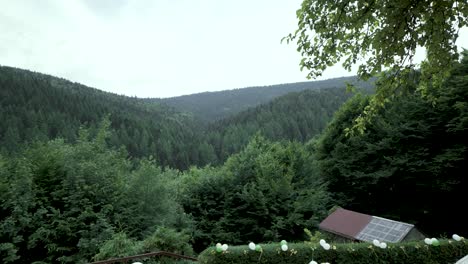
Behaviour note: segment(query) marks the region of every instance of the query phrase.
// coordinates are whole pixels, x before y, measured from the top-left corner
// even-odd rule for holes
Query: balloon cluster
[[[228,247],[228,245],[227,244],[223,244],[217,243],[216,246],[216,252],[220,253],[223,252],[227,251]]]
[[[319,242],[323,249],[325,250],[329,250],[331,248],[330,244],[329,244],[323,239],[322,238]]]
[[[381,242],[376,239],[373,240],[373,245],[376,247],[381,247],[379,248],[384,249],[388,246],[387,245],[385,242]]]
[[[424,240],[425,244],[435,246],[439,246],[440,244],[440,242],[435,238],[425,238]],[[452,237],[452,239],[458,242],[463,240],[465,238],[456,234],[453,234]]]
[[[332,246],[323,239],[322,238],[319,242],[320,246],[325,250],[329,250],[331,247]],[[308,263],[311,264],[317,264],[319,263],[313,260],[312,260]],[[325,263],[320,263],[323,264],[330,264],[327,262],[323,262]]]
[[[439,246],[440,244],[440,242],[435,238],[425,238],[424,241],[427,245]]]
[[[260,245],[255,245],[255,243],[251,242],[250,242],[248,246],[250,250],[260,251],[258,252],[262,251],[262,249]]]
[[[286,241],[284,240],[283,240],[280,242],[281,246],[281,250],[283,251],[287,251],[288,250],[288,246]]]
[[[441,244],[436,238],[425,238],[424,241],[427,245],[438,246]],[[224,244],[216,243],[216,252],[220,253],[222,252],[226,252],[228,248],[228,244]],[[262,252],[262,247],[252,242],[251,241],[248,245],[250,250],[255,251]],[[383,249],[387,248],[387,244],[385,242],[381,242],[374,238],[373,243],[374,246]],[[324,250],[329,250],[332,246],[323,239],[318,242]],[[282,251],[288,251],[288,246],[287,241],[283,240],[280,243]],[[451,237],[456,241],[461,241],[465,238],[455,234]],[[318,264],[316,261],[312,260],[308,264]],[[132,264],[141,264],[140,262],[136,262]],[[324,262],[323,264],[328,264],[330,263]]]

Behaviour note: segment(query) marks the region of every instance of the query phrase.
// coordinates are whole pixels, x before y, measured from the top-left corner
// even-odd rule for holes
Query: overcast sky
[[[301,0],[237,0],[233,1],[219,0],[0,0],[0,64],[32,70],[61,77],[103,90],[137,97],[167,97],[206,91],[224,90],[243,87],[305,81],[306,72],[299,71],[300,56],[293,45],[280,44],[281,38],[294,30],[296,25],[295,11],[300,7]],[[353,75],[337,66],[326,71],[322,79]],[[458,44],[468,48],[468,34],[465,29]]]

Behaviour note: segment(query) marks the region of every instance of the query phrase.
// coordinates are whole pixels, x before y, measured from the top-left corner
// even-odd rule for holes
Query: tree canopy
[[[385,108],[378,111],[364,133],[346,136],[344,131],[369,103],[369,97],[357,96],[348,101],[337,113],[318,141],[315,154],[317,164],[321,177],[327,179],[333,200],[338,204],[360,212],[373,212],[371,214],[412,223],[425,232],[432,234],[438,234],[456,232],[466,232],[466,220],[448,216],[455,212],[457,202],[464,199],[466,187],[466,161],[468,154],[466,139],[468,124],[468,57],[465,51],[462,62],[454,66],[451,75],[444,83],[444,89],[435,90],[437,101],[435,105],[421,97],[414,88],[408,87],[408,94],[389,102]]]
[[[457,47],[455,43],[458,37],[459,29],[467,25],[468,13],[468,2],[461,0],[449,0],[445,1],[437,0],[422,1],[410,0],[374,0],[370,1],[358,0],[335,1],[329,0],[304,0],[300,8],[297,12],[298,24],[297,30],[284,38],[288,42],[296,42],[299,51],[303,57],[300,63],[301,69],[307,69],[309,78],[319,77],[327,67],[334,65],[344,60],[343,65],[349,72],[353,65],[358,65],[358,76],[364,79],[381,74],[384,85],[381,85],[371,103],[367,108],[364,117],[374,114],[387,100],[395,95],[410,72],[417,67],[421,68],[422,76],[419,89],[426,94],[429,86],[441,86],[444,79],[449,76],[451,67],[458,59]],[[425,47],[427,59],[418,66],[413,60],[417,47]],[[358,117],[355,123],[362,124],[370,118]]]
[[[312,157],[305,147],[297,143],[287,143],[271,142],[262,137],[257,135],[250,142],[240,153],[233,155],[219,168],[208,167],[201,169],[192,169],[184,174],[181,203],[185,211],[189,213],[195,222],[195,229],[193,236],[195,250],[200,250],[219,241],[235,244],[247,243],[251,241],[276,241],[284,239],[289,241],[302,238],[304,228],[315,228],[326,215],[331,202],[329,194],[323,181],[316,173]]]
[[[301,66],[310,70],[308,77],[319,77],[327,67],[337,63],[345,57],[343,66],[348,70],[361,59],[366,61],[359,66],[358,76],[366,78],[381,72],[385,66],[395,70],[414,66],[412,59],[418,46],[427,48],[427,64],[434,69],[444,70],[458,57],[455,42],[458,37],[458,30],[466,25],[466,20],[468,16],[468,2],[456,0],[442,1],[438,0],[426,1],[402,0],[378,0],[368,1],[358,0],[352,1],[304,0],[301,7],[297,12],[298,28],[295,33],[288,36],[288,40],[297,40],[298,50],[304,58],[301,62]]]
[[[134,165],[126,158],[127,154],[122,150],[118,151],[108,148],[105,139],[109,134],[109,123],[106,119],[102,124],[96,137],[91,139],[87,130],[81,130],[76,144],[69,144],[60,139],[33,144],[13,157],[0,157],[0,255],[1,263],[88,263],[96,253],[101,252],[96,258],[108,256],[105,241],[118,240],[122,232],[128,234],[131,239],[144,240],[150,245],[156,245],[161,249],[168,248],[153,242],[155,237],[160,237],[157,232],[159,227],[183,229],[187,223],[180,207],[175,201],[175,192],[171,185],[177,176],[177,172],[169,169],[163,171],[153,160],[145,159]],[[120,252],[113,252],[115,257]],[[181,235],[174,232],[174,236]]]

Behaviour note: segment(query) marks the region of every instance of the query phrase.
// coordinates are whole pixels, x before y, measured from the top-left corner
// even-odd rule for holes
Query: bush
[[[161,251],[165,251],[185,255],[193,255],[193,251],[190,245],[190,236],[182,232],[178,232],[172,228],[162,227],[158,227],[156,231],[149,237],[143,241],[143,248],[144,252]]]
[[[385,249],[378,248],[368,243],[360,243],[332,244],[332,248],[326,252],[319,244],[288,244],[288,251],[282,251],[279,243],[261,245],[262,251],[254,251],[249,249],[248,246],[237,246],[229,247],[226,252],[218,253],[215,248],[211,247],[202,252],[199,257],[199,263],[206,264],[219,264],[272,263],[306,264],[313,260],[319,263],[327,262],[333,264],[333,263],[362,264],[381,264],[396,263],[401,264],[405,263],[418,264],[454,263],[459,259],[468,254],[468,242],[464,240],[457,242],[453,240],[441,240],[439,246],[429,246],[421,242],[411,242],[391,244]]]
[[[158,227],[154,233],[143,241],[136,241],[130,238],[124,233],[117,233],[109,240],[104,243],[101,247],[98,254],[94,255],[94,260],[107,260],[113,258],[119,258],[159,251],[165,251],[178,254],[187,255],[192,255],[193,251],[189,243],[190,237],[183,232],[178,232],[172,228],[162,227]],[[140,259],[146,263],[150,264],[157,263],[171,264],[188,263],[193,263],[190,261],[182,260],[166,257],[149,257]]]
[[[134,255],[141,253],[141,245],[137,242],[132,239],[127,237],[126,233],[117,233],[109,240],[104,243],[99,250],[99,253],[94,256],[94,260],[106,260],[112,258],[116,258],[129,256]]]

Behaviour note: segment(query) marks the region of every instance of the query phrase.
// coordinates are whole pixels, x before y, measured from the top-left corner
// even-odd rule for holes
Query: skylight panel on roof
[[[375,239],[382,241],[394,243],[402,240],[414,226],[413,225],[400,222],[378,217],[373,216],[369,224],[362,230],[359,233],[356,237],[356,239],[363,241],[371,242]]]

